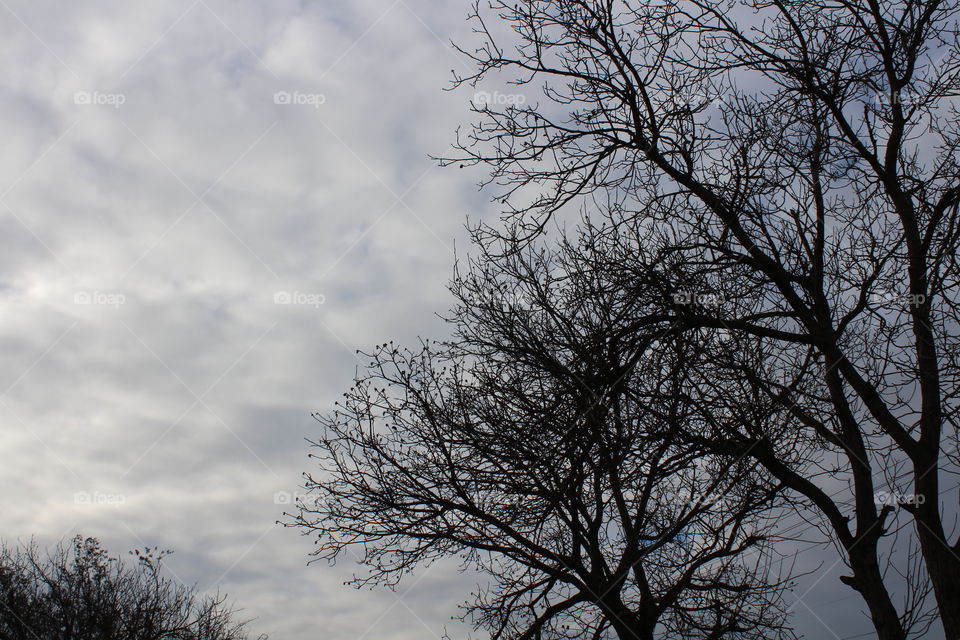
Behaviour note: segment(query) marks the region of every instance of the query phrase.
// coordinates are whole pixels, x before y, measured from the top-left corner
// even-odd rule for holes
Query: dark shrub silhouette
[[[69,545],[60,544],[50,552],[43,552],[33,543],[25,547],[4,546],[0,552],[0,639],[9,640],[246,640],[245,623],[234,621],[234,612],[225,605],[225,596],[200,597],[195,590],[165,576],[161,569],[163,560],[169,552],[152,549],[130,552],[136,559],[135,563],[125,563],[119,558],[110,556],[97,539],[76,536]]]

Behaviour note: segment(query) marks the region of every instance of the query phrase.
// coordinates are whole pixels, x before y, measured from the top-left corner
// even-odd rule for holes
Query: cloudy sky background
[[[318,638],[403,640],[466,632],[448,619],[473,583],[443,563],[420,573],[397,590],[357,591],[341,584],[356,568],[348,559],[336,567],[305,565],[311,541],[274,524],[307,467],[305,438],[317,433],[310,411],[327,409],[349,384],[357,364],[353,350],[391,339],[410,342],[418,335],[443,335],[435,315],[452,301],[445,289],[456,251],[466,253],[465,218],[488,219],[495,212],[474,186],[480,174],[436,167],[428,155],[442,155],[469,114],[470,89],[447,92],[452,69],[469,70],[448,41],[469,42],[466,2],[420,0],[325,2],[193,0],[162,2],[0,0],[1,111],[4,147],[0,157],[0,337],[4,355],[0,373],[2,539],[51,543],[79,533],[100,537],[114,553],[149,544],[177,550],[168,565],[177,577],[204,590],[225,590],[254,622],[251,629],[278,640]],[[810,637],[852,637],[866,630],[858,599],[837,581],[836,556],[825,551],[803,561],[825,566],[797,588],[797,621]]]

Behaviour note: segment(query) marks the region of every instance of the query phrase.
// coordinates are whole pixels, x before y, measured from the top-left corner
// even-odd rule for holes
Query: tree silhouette
[[[957,3],[940,1],[706,0],[654,3],[621,0],[490,0],[472,15],[482,44],[462,50],[477,63],[477,72],[459,83],[506,79],[544,98],[477,104],[478,121],[459,142],[461,154],[447,162],[487,165],[505,209],[506,231],[487,231],[524,240],[541,234],[550,218],[578,201],[599,208],[629,241],[618,254],[621,261],[636,262],[637,245],[672,262],[651,284],[665,294],[660,310],[633,327],[642,334],[681,327],[693,345],[704,331],[723,330],[742,350],[692,349],[691,404],[708,409],[728,393],[713,381],[753,388],[789,415],[810,448],[797,458],[784,457],[766,430],[754,422],[687,431],[692,441],[749,457],[806,503],[851,570],[842,580],[862,597],[880,639],[892,640],[925,633],[925,594],[931,588],[947,639],[960,640],[960,542],[955,527],[958,505],[957,409],[958,379],[957,305],[960,180],[956,99],[960,94]],[[920,567],[890,564],[890,536],[904,536],[919,548]],[[907,576],[907,600],[898,604],[893,596],[897,573]],[[702,304],[701,295],[713,295],[723,304]]]
[[[491,578],[464,605],[464,619],[496,638],[789,638],[781,595],[789,571],[771,551],[770,522],[785,509],[780,485],[748,458],[720,453],[680,437],[689,418],[682,393],[684,362],[677,343],[628,329],[648,303],[583,260],[579,250],[522,251],[498,258],[488,251],[452,284],[458,304],[448,319],[455,338],[442,342],[425,341],[415,350],[384,344],[369,355],[371,363],[332,414],[318,416],[324,436],[311,444],[318,471],[306,474],[307,496],[287,523],[317,537],[316,557],[335,561],[349,546],[358,548],[369,571],[355,582],[395,584],[405,574],[440,557],[458,556],[464,566]],[[778,419],[765,403],[743,400],[736,411],[750,411],[774,430]],[[741,420],[735,412],[716,411],[717,421]]]
[[[195,591],[164,576],[162,570],[163,558],[170,553],[151,549],[133,552],[137,560],[134,566],[127,565],[104,550],[96,539],[77,536],[69,546],[59,545],[45,556],[34,543],[22,549],[4,546],[0,554],[0,637],[11,640],[246,640],[245,624],[234,620],[234,613],[225,606],[225,596],[199,598]]]

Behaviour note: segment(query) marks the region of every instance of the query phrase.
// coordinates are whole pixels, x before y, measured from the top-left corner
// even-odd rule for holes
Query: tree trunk
[[[621,603],[607,603],[600,604],[606,613],[619,640],[654,640],[654,632],[656,625],[656,619],[646,620],[650,617],[636,614]]]
[[[960,640],[960,560],[955,553],[940,540],[924,530],[924,526],[918,523],[918,533],[926,565],[930,578],[947,640]]]
[[[859,547],[856,543],[847,551],[854,577],[842,580],[859,592],[867,605],[873,625],[877,633],[878,640],[906,640],[906,634],[886,586],[877,559],[876,543],[861,540]]]
[[[960,640],[960,560],[957,550],[951,549],[945,534],[939,509],[938,447],[935,451],[917,463],[915,488],[917,497],[923,496],[923,500],[914,506],[914,513],[921,550],[931,582],[947,640]]]

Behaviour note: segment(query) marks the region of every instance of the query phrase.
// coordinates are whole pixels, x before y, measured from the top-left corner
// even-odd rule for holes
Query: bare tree
[[[769,523],[783,508],[781,486],[745,457],[718,453],[680,438],[687,416],[675,385],[682,384],[683,360],[657,344],[657,337],[623,329],[648,305],[568,249],[562,252],[527,251],[496,259],[488,252],[455,279],[452,289],[459,303],[448,319],[455,337],[442,343],[426,341],[413,351],[385,343],[370,354],[371,364],[332,414],[317,415],[325,434],[312,445],[319,470],[305,475],[308,493],[286,524],[318,537],[317,557],[335,561],[349,546],[359,548],[370,573],[355,578],[356,584],[395,583],[405,574],[440,557],[458,556],[464,566],[491,578],[464,606],[464,619],[496,638],[764,638],[791,637],[780,597],[791,567],[773,563]],[[752,407],[772,423],[776,419],[760,401]]]
[[[696,360],[711,374],[694,390],[705,408],[723,395],[709,380],[747,382],[788,412],[820,454],[785,460],[762,430],[728,424],[715,450],[734,448],[756,461],[817,511],[852,572],[843,580],[862,596],[880,639],[900,640],[916,629],[928,579],[947,638],[960,640],[960,542],[956,529],[958,349],[957,308],[960,171],[956,99],[960,93],[957,3],[934,0],[717,0],[643,2],[628,0],[492,0],[476,6],[473,18],[482,44],[464,52],[477,62],[477,74],[457,82],[493,81],[504,73],[522,91],[542,92],[542,99],[485,100],[455,162],[488,165],[513,235],[532,238],[565,206],[587,196],[644,243],[653,242],[677,261],[657,286],[683,294],[662,316],[637,323],[637,330],[679,325],[692,334],[721,328],[766,360],[747,364],[738,354]],[[883,551],[884,539],[896,533],[917,540],[925,571],[911,573],[911,596],[902,606],[895,604]],[[725,292],[723,305],[689,304],[703,292],[685,287],[684,279]]]
[[[137,560],[135,567],[126,565],[118,558],[111,557],[96,539],[77,536],[69,546],[59,545],[45,556],[34,543],[22,549],[4,546],[0,554],[0,637],[11,640],[246,640],[245,624],[234,620],[234,612],[225,606],[225,596],[198,597],[195,590],[178,583],[163,575],[161,562],[168,553],[149,549],[133,552]]]

